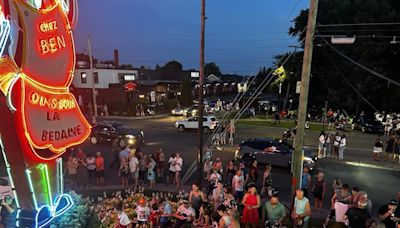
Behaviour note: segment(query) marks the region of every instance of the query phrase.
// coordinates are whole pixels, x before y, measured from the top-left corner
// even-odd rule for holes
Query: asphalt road
[[[381,162],[379,163],[371,161],[373,143],[376,136],[352,132],[347,134],[348,147],[345,152],[345,161],[338,161],[330,159],[322,159],[317,161],[317,169],[322,170],[326,173],[326,179],[330,185],[334,177],[340,177],[343,181],[351,186],[357,186],[361,189],[366,191],[372,200],[374,207],[374,213],[378,210],[380,205],[387,203],[390,199],[395,197],[395,193],[400,190],[400,172],[392,170],[397,166],[392,164]],[[184,172],[197,156],[197,133],[193,131],[181,133],[175,130],[174,123],[180,117],[163,117],[165,118],[141,120],[118,120],[130,127],[143,130],[145,135],[145,144],[141,149],[147,154],[155,152],[157,147],[162,147],[167,158],[172,153],[180,152],[184,160]],[[112,170],[109,166],[113,159],[110,145],[103,144],[93,145],[86,141],[81,147],[86,152],[92,152],[101,151],[105,157],[106,165],[105,175],[107,184],[115,185],[119,184],[119,180],[116,169]],[[242,140],[246,138],[257,137],[280,137],[284,129],[248,126],[237,126],[235,142],[237,144]],[[288,169],[274,167],[272,172],[273,185],[279,189],[282,196],[290,196],[290,177]],[[319,132],[306,132],[305,145],[314,148],[317,144],[317,140]],[[233,159],[233,150],[226,151],[216,151],[213,156],[220,156],[223,161],[227,161]],[[196,181],[198,177],[197,171],[188,182],[188,184]],[[326,199],[325,207],[328,208],[329,198]],[[81,182],[85,182],[84,174],[81,178]],[[331,195],[330,189],[327,195]],[[209,136],[205,136],[206,141]]]

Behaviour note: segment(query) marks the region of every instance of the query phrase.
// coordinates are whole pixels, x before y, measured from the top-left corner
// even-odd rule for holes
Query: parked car
[[[187,117],[196,116],[198,115],[198,106],[194,106],[192,107],[191,107],[184,109],[183,114],[183,116]]]
[[[263,164],[270,164],[275,166],[291,168],[292,155],[294,150],[291,144],[287,141],[281,141],[270,138],[256,138],[244,141],[239,145],[235,153],[235,160],[252,160],[256,159],[258,163]],[[316,156],[309,150],[304,150],[304,154],[303,165],[307,167],[311,170],[315,169],[315,164]]]
[[[171,111],[171,114],[174,116],[184,116],[184,113],[185,109],[183,108],[177,107],[175,108]]]
[[[178,130],[178,131],[183,132],[183,131],[192,129],[193,130],[198,130],[198,120],[199,120],[197,116],[193,116],[195,117],[190,117],[186,119],[176,121],[175,126]],[[204,116],[203,119],[203,130],[202,128],[203,133],[207,134],[214,130],[217,127],[218,123],[217,118],[214,116]]]
[[[112,122],[101,122],[94,126],[91,134],[89,138],[90,142],[94,144],[112,142],[116,139],[118,139],[118,144],[122,149],[128,145],[135,148],[139,147],[141,143],[143,143],[144,139],[144,135],[143,131],[140,131],[136,129],[124,127],[122,123],[118,122],[110,121]]]
[[[353,130],[360,130],[361,132],[370,133],[375,133],[380,134],[384,132],[384,127],[380,121],[376,120],[369,119],[360,118],[353,122],[352,127]]]

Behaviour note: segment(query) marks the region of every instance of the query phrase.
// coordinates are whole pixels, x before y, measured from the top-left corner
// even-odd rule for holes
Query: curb
[[[97,118],[99,119],[111,119],[128,120],[139,120],[150,119],[154,119],[161,118],[169,116],[169,114],[162,114],[158,115],[148,116],[141,117],[137,117],[121,116],[103,116]]]

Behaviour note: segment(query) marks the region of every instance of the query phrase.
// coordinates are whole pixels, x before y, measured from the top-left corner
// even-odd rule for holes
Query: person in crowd
[[[202,205],[206,200],[205,194],[200,190],[200,185],[199,183],[195,183],[192,185],[192,189],[189,195],[189,202],[191,206],[192,206],[196,213],[196,217],[197,219],[200,214],[200,209]]]
[[[265,167],[265,169],[263,175],[262,184],[261,197],[263,197],[266,192],[266,194],[267,196],[269,191],[272,187],[272,173],[271,175],[272,168],[271,164],[267,164]]]
[[[173,215],[172,207],[170,202],[168,198],[166,197],[167,198],[163,199],[162,198],[163,202],[161,202],[162,207],[160,221],[160,227],[163,228],[169,227],[171,221],[170,221]]]
[[[309,172],[309,168],[305,166],[304,165],[303,170],[301,185],[301,189],[303,190],[305,197],[308,197],[308,189],[310,188],[311,182],[311,176]]]
[[[169,167],[169,173],[167,177],[167,184],[175,184],[175,177],[176,169],[175,165],[176,161],[176,157],[175,154],[171,154],[171,155],[168,161]]]
[[[177,154],[176,152],[175,159],[176,159],[175,162],[175,182],[179,187],[180,183],[180,172],[182,171],[183,163],[183,159],[178,152]]]
[[[220,157],[216,157],[213,163],[212,162],[212,166],[213,170],[214,170],[220,174],[222,175],[223,173],[222,162]]]
[[[215,187],[212,193],[212,199],[214,203],[214,207],[216,208],[220,205],[223,204],[224,200],[224,186],[222,181],[220,179],[217,183],[216,188]]]
[[[259,222],[259,211],[258,211],[261,205],[261,199],[259,195],[257,193],[256,187],[253,183],[251,186],[250,184],[248,191],[244,196],[242,200],[242,204],[244,207],[242,214],[242,221],[244,225],[245,223],[245,227],[257,227]]]
[[[211,205],[207,202],[203,202],[202,206],[201,206],[199,211],[199,215],[196,214],[197,219],[193,222],[193,226],[196,227],[210,227],[211,223]]]
[[[234,196],[237,201],[237,202],[241,202],[242,199],[244,195],[244,177],[241,170],[237,170],[235,175],[232,180],[232,188],[234,192]]]
[[[104,159],[101,153],[102,152],[96,152],[96,184],[104,186],[105,185],[104,176]]]
[[[331,210],[330,214],[325,221],[324,226],[324,227],[328,227],[329,224],[332,219],[334,218],[335,214],[335,203],[338,202],[345,204],[350,204],[351,202],[352,196],[349,190],[349,186],[347,184],[343,184],[340,190],[338,191],[334,191],[333,195],[331,199]]]
[[[119,175],[121,179],[122,187],[124,188],[128,187],[128,183],[129,171],[129,164],[126,158],[122,158],[120,164],[120,166]]]
[[[129,157],[129,170],[131,174],[131,177],[133,181],[133,185],[136,187],[139,186],[139,161],[136,153],[131,153]]]
[[[145,184],[145,183],[147,179],[147,155],[143,155],[143,157],[142,155],[140,160],[139,158],[139,180],[140,184]]]
[[[279,198],[277,194],[273,194],[268,202],[265,203],[263,210],[262,219],[265,225],[266,226],[271,227],[269,226],[281,227],[283,219],[286,217],[286,213],[285,206],[281,203],[279,202]]]
[[[343,184],[342,186],[342,182],[340,178],[334,178],[332,185],[332,188],[333,194],[338,192],[341,191]]]
[[[205,161],[203,170],[205,174],[205,180],[209,180],[210,174],[211,176],[212,164],[212,160],[213,159],[209,158]]]
[[[149,221],[150,212],[150,208],[147,206],[146,201],[143,197],[139,201],[139,205],[137,206],[135,210],[137,217],[137,226],[135,227],[146,228]]]
[[[175,214],[176,221],[173,227],[175,228],[188,227],[192,224],[195,219],[196,215],[194,210],[189,204],[189,200],[185,198],[184,198],[181,203],[181,204],[178,208]]]
[[[15,202],[11,196],[7,195],[2,199],[1,204],[0,217],[1,215],[0,223],[3,227],[8,228],[15,227],[15,217],[17,206],[16,208]]]
[[[159,227],[160,225],[160,221],[161,211],[160,213],[158,204],[154,204],[156,203],[152,204],[152,210],[150,214],[149,219],[150,227]]]
[[[223,182],[222,181],[222,177],[217,171],[213,169],[209,179],[209,183],[206,194],[207,194],[207,196],[211,194],[214,188],[216,188],[219,181]]]
[[[373,160],[376,161],[380,161],[380,154],[383,150],[383,144],[382,140],[380,136],[378,136],[375,141],[373,149]]]
[[[330,157],[332,156],[331,152],[332,148],[332,138],[330,133],[327,133],[325,139],[325,156],[323,157]]]
[[[155,188],[156,183],[155,182],[155,174],[154,170],[156,165],[156,162],[153,156],[154,155],[150,155],[147,160],[147,180],[149,181],[149,185],[151,188]]]
[[[357,200],[363,202],[361,203],[365,203],[367,204],[366,208],[369,213],[372,214],[372,201],[368,198],[368,194],[364,191],[360,191],[358,192],[358,196],[359,200]]]
[[[225,145],[226,143],[227,134],[226,125],[224,124],[222,124],[220,130],[221,128],[220,139],[220,145]]]
[[[257,183],[258,177],[259,176],[258,171],[257,160],[254,160],[251,165],[250,167],[249,178],[248,182],[251,183]]]
[[[338,149],[339,155],[339,160],[343,160],[344,158],[344,151],[346,147],[347,143],[346,136],[343,134],[341,137],[340,143],[339,146],[339,151]]]
[[[128,228],[132,227],[132,222],[129,218],[123,207],[123,204],[121,203],[119,203],[116,208],[116,209],[118,212],[118,222],[115,227],[118,228]]]
[[[324,179],[324,173],[322,172],[320,172],[317,174],[317,178],[312,190],[314,198],[314,208],[317,209],[322,209],[323,205],[324,198],[326,189],[326,183]]]
[[[352,187],[351,192],[351,202],[349,206],[352,207],[356,207],[358,204],[359,198],[360,200],[359,194],[358,194],[360,190],[359,189],[357,186],[353,186],[355,187]]]
[[[226,176],[225,180],[226,179],[225,183],[228,185],[231,185],[232,181],[232,178],[235,176],[236,172],[236,168],[234,164],[234,162],[235,161],[232,160],[228,161],[228,163],[226,167]]]
[[[93,155],[92,153],[88,153],[88,154],[85,159],[84,165],[86,166],[88,174],[89,179],[89,184],[90,184],[94,183],[94,179],[96,174],[96,159]]]
[[[353,207],[348,209],[344,216],[344,219],[349,221],[349,227],[366,228],[366,224],[367,220],[371,218],[371,216],[369,212],[368,212],[366,208],[367,204],[364,202],[360,202],[362,201],[358,202],[357,207]]]
[[[395,139],[395,142],[393,152],[393,162],[396,162],[396,159],[400,164],[400,136],[399,139],[398,137],[396,141]]]
[[[321,132],[318,139],[318,158],[322,158],[324,154],[325,146],[326,146],[325,144],[325,140],[326,136],[324,131],[321,131]]]
[[[395,140],[395,135],[390,135],[390,136],[386,143],[385,154],[385,160],[394,161],[394,157],[393,152],[394,154]]]
[[[164,153],[162,148],[158,148],[156,155],[157,167],[157,174],[158,178],[163,178],[164,176],[165,157]]]
[[[336,132],[334,139],[333,146],[334,152],[333,157],[334,159],[338,159],[339,151],[339,149],[341,141],[341,137],[339,133],[340,132]]]
[[[385,224],[386,228],[396,228],[396,223],[399,222],[400,222],[400,217],[396,217],[395,212],[398,205],[398,203],[396,199],[391,199],[388,204],[381,206],[378,213],[378,220]]]
[[[296,195],[294,201],[294,205],[291,216],[294,222],[294,227],[298,227],[307,228],[308,226],[311,214],[311,207],[308,198],[304,197],[304,193],[301,189],[297,189],[296,191]]]
[[[119,156],[120,152],[119,139],[117,138],[113,140],[111,147],[111,151],[113,155],[113,160],[110,165],[111,170],[112,169],[119,170],[120,164],[120,160]]]
[[[228,213],[227,208],[225,205],[219,205],[216,210],[220,216],[220,221],[219,219],[218,226],[219,228],[223,228],[230,227],[231,223],[231,217]]]
[[[126,159],[125,160],[129,159],[129,155],[131,151],[131,150],[129,146],[126,146],[124,149],[119,152],[119,160],[122,161],[122,159]]]
[[[77,186],[77,178],[79,163],[77,159],[73,156],[71,154],[68,158],[67,164],[67,168],[68,178],[70,181],[70,187],[72,188],[76,188]]]

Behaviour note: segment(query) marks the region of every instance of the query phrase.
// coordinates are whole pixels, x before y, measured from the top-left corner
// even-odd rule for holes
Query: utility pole
[[[307,106],[309,89],[309,85],[311,68],[313,48],[313,39],[315,31],[316,22],[318,6],[318,0],[310,0],[310,6],[308,18],[306,37],[304,51],[302,70],[301,83],[300,95],[299,102],[298,115],[297,130],[294,141],[295,149],[293,156],[292,177],[292,196],[294,196],[296,189],[300,188],[301,184],[301,180],[303,167],[303,155],[304,157],[303,149],[305,126],[307,111]]]
[[[92,83],[92,87],[93,105],[93,112],[92,120],[93,124],[96,124],[97,114],[97,108],[96,93],[94,76],[94,72],[92,52],[92,48],[91,35],[88,35],[88,50],[90,65],[90,74]]]
[[[204,60],[205,38],[205,0],[201,0],[201,22],[200,45],[200,54],[199,77],[199,88],[198,93],[199,99],[198,122],[198,144],[199,142],[198,149],[199,154],[198,158],[199,160],[198,162],[199,178],[200,190],[202,186],[203,174],[203,121],[204,103],[203,98],[204,76]]]

